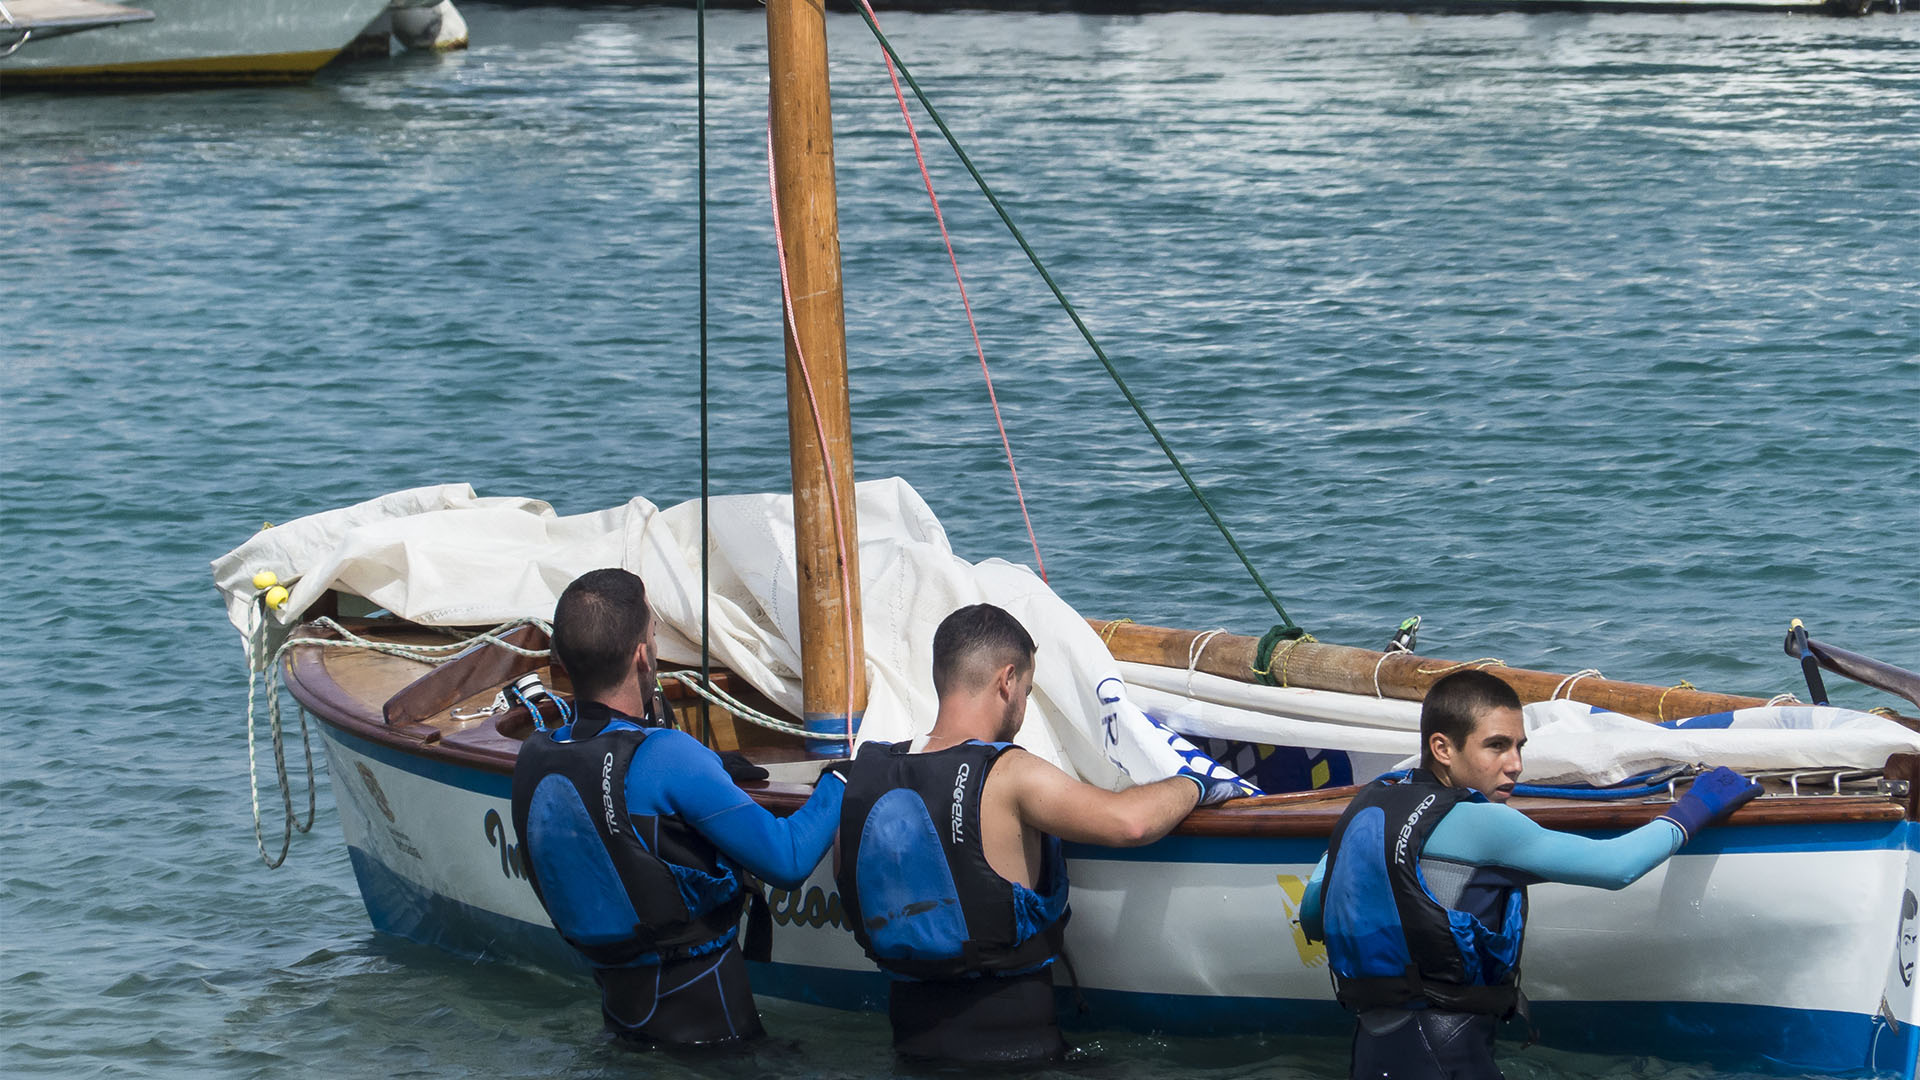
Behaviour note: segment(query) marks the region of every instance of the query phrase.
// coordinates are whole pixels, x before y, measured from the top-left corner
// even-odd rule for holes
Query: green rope
[[[989,184],[977,168],[866,7],[861,5],[860,14],[878,41],[1007,228],[1184,482],[1282,620],[1281,627],[1297,635],[1304,633],[1286,613],[1283,606],[1261,576],[1232,533],[1137,398],[1040,259]]]
[[[1273,626],[1258,642],[1251,672],[1260,683],[1269,686],[1285,686],[1284,677],[1276,678],[1272,670],[1274,653],[1282,642],[1293,641],[1312,642],[1318,640],[1298,626],[1288,624]]]

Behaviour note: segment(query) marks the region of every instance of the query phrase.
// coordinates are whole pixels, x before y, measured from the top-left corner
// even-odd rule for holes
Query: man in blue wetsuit
[[[1670,857],[1701,828],[1717,823],[1760,792],[1760,786],[1724,768],[1704,774],[1662,816],[1622,836],[1602,841],[1545,829],[1505,803],[1518,780],[1526,737],[1518,698],[1506,683],[1480,670],[1465,670],[1436,681],[1424,700],[1421,716],[1422,762],[1404,781],[1376,781],[1356,795],[1333,831],[1329,853],[1315,869],[1302,902],[1300,921],[1309,939],[1326,941],[1336,994],[1341,1004],[1358,1014],[1351,1065],[1353,1080],[1499,1080],[1493,1047],[1497,1022],[1525,1008],[1517,981],[1527,908],[1526,885],[1549,881],[1621,890]]]
[[[667,705],[657,692],[652,619],[640,579],[622,569],[586,573],[565,589],[554,612],[553,650],[575,686],[577,715],[569,726],[529,736],[518,755],[513,781],[513,818],[529,880],[561,935],[593,966],[608,1029],[623,1038],[640,1043],[713,1044],[762,1035],[736,931],[749,891],[742,870],[789,889],[803,882],[831,844],[845,784],[838,775],[824,774],[809,802],[789,817],[778,818],[751,800],[732,780],[720,757],[693,738],[668,726]]]
[[[1067,1049],[1058,1027],[1050,966],[1059,951],[1067,918],[1067,878],[1060,840],[1115,846],[1141,846],[1163,837],[1198,804],[1220,801],[1241,793],[1232,784],[1184,775],[1115,792],[1087,785],[1010,742],[1021,727],[1033,681],[1035,643],[1013,615],[988,603],[958,609],[939,625],[933,641],[933,679],[939,704],[933,729],[921,744],[867,743],[855,758],[842,811],[835,872],[839,893],[857,938],[869,956],[892,977],[889,1006],[895,1049],[906,1057],[942,1061],[1019,1063],[1057,1058]]]

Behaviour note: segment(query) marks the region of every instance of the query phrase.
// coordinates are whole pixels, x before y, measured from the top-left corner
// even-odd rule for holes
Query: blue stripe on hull
[[[533,924],[479,908],[430,891],[398,875],[361,848],[349,846],[349,857],[374,929],[465,956],[535,965],[549,970],[587,972],[587,965],[551,926]]]
[[[1920,1026],[1909,1025],[1896,1032],[1878,1018],[1838,1012],[1698,1003],[1542,1003],[1534,1003],[1533,1014],[1546,1044],[1562,1049],[1613,1054],[1650,1055],[1677,1061],[1707,1061],[1722,1068],[1798,1073],[1877,1074],[1915,1080],[1915,1057],[1920,1051]],[[375,929],[466,955],[532,964],[554,970],[584,972],[585,965],[552,929],[494,913],[433,893],[397,875],[365,851],[349,847],[350,858]],[[1158,994],[1088,988],[1083,993],[1092,1011],[1080,1017],[1069,989],[1057,992],[1064,1023],[1080,1028],[1154,1031],[1184,1037],[1249,1033],[1342,1036],[1351,1031],[1351,1018],[1332,1001]],[[877,971],[847,971],[781,963],[751,964],[753,985],[759,994],[843,1009],[885,1010],[888,980]]]

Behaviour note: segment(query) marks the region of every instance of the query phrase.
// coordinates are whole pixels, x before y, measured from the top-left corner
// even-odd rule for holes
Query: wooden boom
[[[1524,702],[1547,700],[1557,694],[1646,720],[1661,721],[1765,705],[1763,698],[1707,692],[1681,686],[1661,687],[1590,676],[1572,680],[1568,675],[1503,666],[1494,660],[1454,662],[1405,653],[1385,654],[1376,651],[1315,642],[1282,642],[1273,651],[1268,670],[1275,685],[1420,701],[1434,682],[1455,670],[1479,666],[1511,685]],[[1129,623],[1088,619],[1118,659],[1184,669],[1200,632]],[[1245,682],[1259,682],[1254,670],[1259,638],[1220,633],[1209,637],[1199,657],[1198,671]]]

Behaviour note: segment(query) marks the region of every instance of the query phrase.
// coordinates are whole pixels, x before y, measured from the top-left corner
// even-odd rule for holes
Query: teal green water
[[[1793,615],[1836,644],[1920,668],[1920,18],[1099,17],[889,17],[890,30],[1296,617],[1322,639],[1379,646],[1403,616],[1425,616],[1424,652],[1771,694],[1798,688],[1778,641]],[[347,65],[294,89],[0,99],[0,501],[5,555],[0,740],[0,1062],[11,1076],[874,1076],[890,1069],[883,1020],[768,1004],[775,1043],[741,1059],[640,1061],[604,1046],[584,984],[454,959],[370,933],[322,782],[320,822],[278,872],[256,862],[245,795],[244,676],[205,565],[260,526],[414,484],[468,480],[486,494],[537,494],[567,512],[697,495],[692,14],[666,10],[469,8],[471,53]],[[1086,613],[1258,633],[1272,616],[948,156],[934,158],[1054,586]],[[963,321],[876,50],[855,21],[832,26],[858,474],[907,476],[971,558],[1029,556]],[[773,490],[786,485],[778,297],[764,189],[762,24],[729,12],[712,22],[715,490]],[[1286,1039],[1166,1040],[1100,1033],[1074,1076],[1311,1077],[1343,1072],[1342,1046]],[[1511,1077],[1725,1076],[1703,1067],[1530,1050],[1509,1055]],[[1851,688],[1839,700],[1865,707],[1890,699]]]

